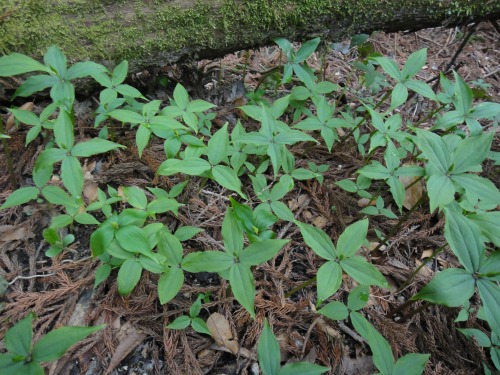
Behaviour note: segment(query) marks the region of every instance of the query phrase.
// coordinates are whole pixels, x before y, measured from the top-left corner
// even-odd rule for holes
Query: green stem
[[[289,292],[285,295],[285,298],[289,298],[290,297],[297,292],[312,284],[316,281],[317,277],[315,275],[314,277],[306,281],[294,288]]]

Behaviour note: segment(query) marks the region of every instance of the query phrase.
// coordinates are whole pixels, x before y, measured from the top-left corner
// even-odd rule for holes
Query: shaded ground
[[[156,276],[145,272],[139,285],[127,300],[118,295],[115,274],[93,291],[94,273],[100,262],[90,257],[88,228],[75,227],[76,242],[70,250],[51,260],[44,255],[47,245],[40,234],[57,210],[44,204],[32,204],[0,212],[0,271],[9,283],[1,313],[2,326],[0,332],[31,311],[37,313],[36,334],[60,325],[91,325],[107,323],[110,328],[85,340],[54,366],[49,367],[53,374],[104,374],[107,368],[113,374],[255,374],[254,360],[229,353],[214,344],[212,338],[190,330],[174,331],[164,328],[176,317],[187,312],[199,293],[211,293],[211,302],[204,304],[201,315],[205,320],[214,311],[226,316],[240,346],[253,351],[265,316],[269,319],[284,351],[282,359],[305,358],[333,368],[332,374],[363,374],[372,372],[369,349],[351,329],[348,322],[341,324],[319,318],[312,310],[316,299],[314,284],[286,297],[287,293],[315,275],[322,262],[306,248],[296,227],[278,223],[275,229],[279,237],[293,239],[276,258],[254,270],[257,292],[255,301],[257,317],[254,321],[233,299],[226,282],[211,274],[199,274],[188,278],[180,293],[171,303],[161,306],[156,295]],[[441,252],[436,261],[424,267],[407,286],[406,281],[428,254],[445,243],[442,233],[444,221],[439,215],[432,216],[424,206],[413,213],[385,249],[366,255],[390,281],[391,289],[372,288],[370,304],[363,311],[389,342],[398,357],[408,352],[431,353],[426,374],[476,373],[486,357],[482,349],[453,329],[458,310],[431,307],[415,313],[404,309],[394,316],[391,312],[419,290],[432,276],[436,269],[459,264],[450,252]],[[204,61],[195,66],[165,67],[162,72],[144,72],[130,81],[151,99],[166,99],[172,92],[157,84],[159,75],[184,84],[194,97],[201,97],[218,105],[218,116],[214,122],[216,128],[227,122],[234,124],[242,115],[236,107],[244,103],[242,79],[248,91],[257,86],[286,95],[286,87],[274,87],[271,76],[262,82],[263,73],[279,64],[280,53],[275,46],[255,51],[243,52],[215,61]],[[335,240],[349,222],[359,219],[357,198],[336,186],[334,182],[350,176],[364,163],[353,142],[349,141],[328,152],[325,146],[293,149],[299,163],[330,164],[322,185],[315,181],[299,182],[285,200],[298,219],[319,226]],[[86,185],[90,192],[98,184],[170,187],[179,182],[176,177],[155,179],[154,173],[164,157],[161,143],[152,143],[140,160],[134,147],[134,133],[123,130],[116,140],[129,147],[125,150],[87,161],[89,176]],[[166,216],[160,218],[173,230],[181,224],[201,227],[204,231],[185,244],[187,250],[221,248],[220,227],[227,203],[228,192],[213,184],[200,185],[194,178],[179,200],[186,205],[180,209],[178,218]],[[460,29],[432,29],[409,34],[374,35],[372,39],[376,51],[403,63],[409,54],[423,47],[428,47],[428,63],[419,76],[423,79],[432,78],[447,65],[462,41],[464,31]],[[467,82],[483,80],[489,100],[498,102],[500,97],[499,34],[490,24],[481,24],[458,58],[455,67]],[[344,54],[330,50],[327,54],[317,54],[310,64],[324,68],[325,79],[348,86],[352,93],[362,89],[357,72],[348,63],[358,58],[355,50]],[[9,131],[16,173],[22,186],[30,185],[30,170],[42,145],[34,142],[24,149],[26,128]],[[76,136],[82,139],[98,135],[92,127],[95,97],[79,98]],[[372,216],[371,225],[386,233],[392,229],[397,220]],[[7,97],[18,83],[13,80],[1,80],[0,101],[8,107]],[[5,171],[0,178],[0,203],[12,192]],[[342,301],[353,286],[347,278],[334,298]],[[487,165],[484,172],[498,184],[498,172]],[[416,109],[409,105],[403,108],[403,116],[412,120]],[[37,98],[34,110],[38,114],[44,107],[43,98]],[[0,170],[7,171],[3,151],[0,155]],[[346,97],[344,105],[358,105],[356,98]],[[470,321],[467,326],[478,327],[478,322]],[[1,107],[3,120],[9,116]],[[499,152],[498,138],[493,147]],[[368,235],[376,242],[374,232]]]

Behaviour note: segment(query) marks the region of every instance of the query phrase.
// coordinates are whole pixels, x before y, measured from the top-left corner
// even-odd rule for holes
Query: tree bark
[[[59,45],[72,62],[90,59],[97,62],[116,64],[128,58],[132,71],[151,66],[161,66],[176,62],[185,57],[200,58],[215,58],[234,51],[256,47],[272,43],[273,38],[284,37],[290,40],[303,40],[318,36],[331,41],[338,41],[360,32],[414,30],[500,18],[500,1],[489,0],[205,0],[17,0],[3,0],[0,9],[0,55],[15,52],[24,53],[39,59],[51,44]]]

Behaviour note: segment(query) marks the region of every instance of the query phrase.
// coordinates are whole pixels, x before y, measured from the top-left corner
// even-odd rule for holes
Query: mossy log
[[[450,26],[475,21],[500,18],[500,1],[491,0],[239,0],[7,0],[2,0],[0,8],[0,55],[18,51],[39,59],[51,44],[59,45],[71,61],[90,60],[115,64],[124,59],[129,59],[132,71],[151,66],[160,66],[176,62],[185,57],[198,58],[216,58],[230,52],[270,44],[273,38],[284,37],[293,40],[303,40],[318,36],[333,41],[338,41],[360,32],[415,30],[439,26]]]

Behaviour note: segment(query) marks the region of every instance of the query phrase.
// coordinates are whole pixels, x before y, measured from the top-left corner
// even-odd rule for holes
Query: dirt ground
[[[322,262],[307,249],[297,228],[280,222],[274,227],[279,236],[293,240],[275,258],[254,270],[257,292],[255,301],[257,317],[254,321],[234,300],[225,281],[214,274],[190,275],[178,296],[165,306],[159,303],[156,289],[157,277],[146,272],[130,298],[118,296],[115,271],[98,289],[93,289],[94,273],[100,262],[91,257],[89,246],[90,228],[74,227],[76,241],[69,250],[54,258],[43,255],[48,246],[41,234],[59,208],[34,203],[0,211],[0,273],[5,280],[2,296],[0,338],[8,327],[31,311],[37,314],[35,339],[48,330],[63,325],[85,325],[108,324],[108,328],[84,340],[59,361],[47,367],[50,374],[212,374],[258,374],[253,356],[264,318],[269,319],[281,344],[283,360],[309,360],[332,368],[331,374],[368,374],[374,372],[369,349],[347,322],[335,323],[314,313],[315,285],[309,285],[288,296],[289,292],[315,275]],[[454,323],[458,310],[430,306],[419,311],[420,302],[400,311],[395,310],[424,286],[438,269],[458,264],[451,252],[444,251],[407,284],[407,280],[432,250],[444,245],[443,218],[422,207],[412,213],[383,251],[372,252],[367,256],[389,280],[390,289],[372,288],[370,302],[363,312],[390,343],[396,357],[410,352],[431,353],[425,374],[481,374],[481,361],[488,361],[484,350],[464,337],[453,327],[465,327],[464,323]],[[167,99],[176,81],[182,82],[193,96],[218,104],[215,129],[227,122],[233,124],[242,116],[237,107],[245,102],[243,94],[259,85],[272,93],[287,94],[288,87],[274,87],[271,77],[263,81],[263,74],[279,64],[279,49],[272,46],[254,51],[242,51],[219,60],[164,67],[161,71],[145,71],[130,78],[129,82],[151,99]],[[329,153],[324,146],[293,149],[299,164],[305,166],[307,161],[330,165],[322,185],[315,181],[300,182],[284,199],[300,221],[316,224],[336,240],[346,225],[359,218],[357,197],[340,189],[334,182],[348,177],[364,163],[353,142],[346,142]],[[127,145],[127,149],[87,160],[87,188],[124,185],[170,187],[181,180],[177,177],[155,179],[154,173],[164,158],[161,142],[153,142],[140,159],[133,145],[133,132],[123,131],[118,134],[117,142]],[[403,64],[411,52],[428,47],[428,61],[418,78],[429,80],[447,67],[468,31],[463,28],[425,30],[407,34],[374,34],[370,39],[377,51]],[[179,217],[165,215],[160,219],[173,229],[181,225],[197,226],[205,230],[186,244],[186,250],[221,248],[220,228],[229,194],[214,184],[199,185],[194,178],[179,200],[186,205],[179,209]],[[453,66],[466,81],[483,90],[488,101],[500,102],[500,33],[490,23],[479,25]],[[211,337],[191,330],[176,331],[165,328],[176,317],[186,313],[199,293],[210,293],[210,302],[204,304],[200,317],[205,319],[214,312],[222,314],[228,321],[238,345],[248,351],[237,356],[216,345]],[[351,93],[361,89],[358,73],[349,63],[357,59],[356,49],[345,54],[331,50],[313,56],[309,63],[319,68],[323,66],[325,79],[352,88]],[[31,168],[43,144],[40,139],[24,147],[27,128],[9,130],[16,177],[21,186],[31,186]],[[92,124],[98,91],[86,97],[78,97],[76,137],[82,139],[97,136]],[[19,82],[12,79],[0,80],[0,112],[4,124],[8,118],[9,96]],[[2,148],[0,157],[0,202],[4,201],[12,191]],[[397,221],[378,216],[369,222],[387,234]],[[354,284],[345,278],[342,289],[333,297],[343,301]],[[488,164],[484,171],[498,186],[499,174]],[[34,99],[34,112],[39,113],[46,104],[44,96]],[[409,105],[402,108],[402,115],[411,119],[414,108]],[[344,105],[358,105],[356,98],[347,94]],[[172,82],[165,88],[158,84],[160,75]],[[481,321],[471,320],[466,327],[481,327]],[[500,152],[498,136],[492,148]],[[369,232],[369,238],[376,242],[375,234]]]

